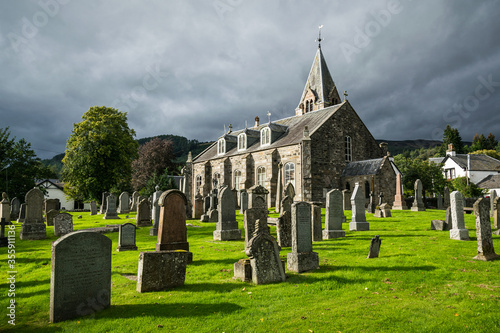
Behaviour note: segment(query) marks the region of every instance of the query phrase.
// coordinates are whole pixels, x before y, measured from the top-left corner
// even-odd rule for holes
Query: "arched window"
[[[197,175],[196,178],[196,187],[195,192],[198,192],[201,186],[202,182],[202,177],[201,175]]]
[[[309,112],[312,112],[313,110],[313,100],[310,100],[309,105]]]
[[[351,183],[347,182],[345,188],[345,189],[350,191],[350,184]]]
[[[218,150],[217,150],[219,155],[221,154],[225,154],[225,139],[222,138],[218,140]]]
[[[245,150],[247,148],[246,145],[246,134],[244,133],[242,133],[238,135],[238,150]]]
[[[335,97],[333,97],[332,100],[332,105],[336,105],[337,103],[337,101]]]
[[[242,174],[240,170],[235,170],[234,173],[234,187],[236,190],[240,190],[241,188],[241,176]]]
[[[213,188],[215,188],[219,187],[220,183],[220,174],[218,173],[214,173],[212,182],[213,184]]]
[[[345,136],[345,160],[348,162],[352,161],[352,141],[350,136]]]
[[[268,127],[264,127],[261,131],[261,145],[269,145],[271,140],[270,141],[271,133],[270,128]]]
[[[286,163],[285,166],[284,170],[285,170],[284,175],[285,187],[288,183],[292,183],[295,187],[294,178],[295,180],[295,167],[294,163]]]
[[[258,166],[257,173],[257,185],[259,185],[265,187],[266,171],[265,167],[261,167],[263,166],[259,167]]]
[[[309,111],[309,102],[310,104],[309,100],[305,102],[307,103],[306,104],[305,113],[308,113]]]

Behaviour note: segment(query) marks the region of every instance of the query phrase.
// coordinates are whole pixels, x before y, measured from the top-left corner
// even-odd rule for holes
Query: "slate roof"
[[[38,186],[46,182],[48,182],[50,183],[61,190],[63,190],[64,184],[66,183],[61,182],[60,183],[58,179],[44,179],[40,180],[36,180],[35,182],[36,186]]]
[[[487,155],[479,154],[470,154],[471,166],[470,171],[496,171],[500,172],[500,161]],[[452,160],[464,170],[467,168],[467,154],[458,154],[455,156],[447,156],[443,161],[444,164],[448,159]]]
[[[383,158],[374,159],[358,161],[349,162],[346,166],[342,173],[342,177],[347,177],[367,175],[374,175],[378,173],[382,166]]]
[[[477,183],[477,186],[484,189],[491,189],[500,188],[500,174],[495,174],[497,175],[490,175],[484,178],[484,179]]]
[[[303,137],[303,130],[307,125],[311,136],[327,119],[349,102],[345,101],[340,104],[307,113],[303,115],[289,117],[275,121],[270,124],[268,123],[262,124],[257,127],[253,127],[250,129],[259,131],[263,128],[268,126],[274,131],[283,132],[276,140],[269,145],[261,146],[260,140],[250,146],[245,150],[239,152],[235,146],[222,155],[217,155],[217,141],[200,154],[193,159],[193,163],[206,161],[217,158],[223,158],[231,156],[247,154],[263,150],[273,149],[299,143]],[[231,132],[231,136],[236,136],[245,131],[245,129]]]

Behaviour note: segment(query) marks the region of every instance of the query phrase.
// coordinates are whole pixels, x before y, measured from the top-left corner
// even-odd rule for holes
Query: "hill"
[[[377,140],[378,143],[385,142],[388,144],[388,149],[392,156],[394,156],[402,153],[405,151],[409,151],[418,150],[422,148],[427,149],[442,145],[442,141],[432,140],[416,139],[418,140],[406,140],[398,141],[378,139]]]

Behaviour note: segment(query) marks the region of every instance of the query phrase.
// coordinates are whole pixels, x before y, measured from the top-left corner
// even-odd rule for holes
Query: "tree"
[[[151,140],[140,147],[138,153],[139,157],[132,162],[133,175],[132,180],[132,185],[135,191],[142,189],[153,175],[162,175],[166,169],[171,170],[171,171],[176,169],[174,161],[176,157],[174,153],[174,146],[172,141],[168,140],[162,140],[156,137]]]
[[[483,196],[486,190],[480,188],[475,184],[471,182],[467,185],[467,177],[458,177],[448,182],[448,185],[451,191],[458,191],[466,198],[473,198]]]
[[[500,160],[500,153],[495,150],[478,150],[471,153],[472,154],[480,154],[487,155],[496,159]]]
[[[453,148],[457,154],[461,154],[465,153],[464,146],[462,139],[458,131],[458,129],[453,128],[452,129],[450,125],[447,125],[446,129],[444,130],[443,137],[443,144],[441,145],[440,154],[442,156],[446,156],[446,150],[448,149],[448,145],[451,144],[453,145]]]
[[[127,113],[121,112],[116,109],[103,106],[99,107],[91,107],[82,117],[83,121],[74,124],[71,136],[67,142],[67,147],[63,161],[64,166],[62,173],[65,184],[65,192],[72,198],[78,200],[100,200],[102,192],[107,191],[118,192],[130,190],[131,174],[132,174],[131,163],[137,156],[138,143],[134,140],[135,131],[129,128],[127,122]]]
[[[155,187],[159,185],[159,190],[164,191],[171,189],[175,189],[177,188],[175,184],[174,179],[169,174],[169,170],[165,169],[163,173],[158,176],[155,172],[147,181],[144,187],[140,190],[140,195],[148,197],[152,195],[156,191]]]
[[[402,180],[405,191],[405,195],[414,195],[414,185],[416,180],[420,179],[423,186],[424,194],[439,193],[443,194],[445,183],[440,164],[436,164],[428,161],[423,161],[418,158],[413,159],[405,157],[400,154],[395,156],[394,161],[396,165],[402,174]]]

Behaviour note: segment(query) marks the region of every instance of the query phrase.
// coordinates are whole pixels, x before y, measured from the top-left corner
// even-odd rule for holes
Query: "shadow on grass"
[[[290,284],[312,284],[318,282],[331,281],[335,281],[341,285],[355,284],[362,283],[375,280],[373,279],[351,279],[334,276],[334,277],[330,276],[326,278],[317,276],[316,275],[290,274],[287,272],[288,279],[285,281]]]
[[[15,293],[17,297],[22,298],[27,298],[39,294],[46,294],[50,289],[50,279],[43,280],[39,280],[26,282],[22,282],[18,280],[15,281]],[[0,290],[5,291],[9,291],[11,285],[3,282],[0,286]],[[29,292],[24,291],[30,287],[35,287],[39,289],[37,291]]]
[[[190,266],[197,266],[214,264],[231,265],[232,265],[239,260],[239,259],[219,259],[209,260],[204,259],[200,260],[193,260],[192,264],[188,264],[188,269],[189,267]],[[244,253],[243,255],[240,259],[248,259],[246,258],[248,257],[244,257]]]
[[[360,265],[352,266],[346,266],[322,265],[320,269],[328,271],[334,270],[333,271],[349,270],[376,271],[432,271],[438,268],[434,266],[391,266],[392,267],[386,266],[358,266]]]

